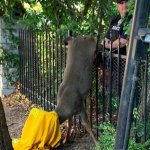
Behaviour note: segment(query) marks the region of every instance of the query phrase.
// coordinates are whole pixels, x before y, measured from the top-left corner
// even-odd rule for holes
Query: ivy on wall
[[[18,82],[19,78],[19,55],[17,54],[15,54],[9,51],[5,50],[1,47],[0,50],[0,65],[2,65],[4,69],[3,68],[3,73],[5,77],[6,78],[9,85],[13,85],[13,86]]]

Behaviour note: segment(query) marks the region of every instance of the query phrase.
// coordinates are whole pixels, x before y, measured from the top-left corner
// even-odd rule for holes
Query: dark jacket
[[[131,16],[129,17],[124,18],[126,19],[121,19],[121,17],[122,16],[118,15],[112,19],[110,26],[107,32],[105,37],[111,41],[113,42],[119,38],[120,35],[120,38],[128,39],[129,38],[127,34],[125,33],[124,29],[125,21],[128,22],[130,22],[131,18]],[[126,55],[126,46],[122,47],[120,49],[120,54],[125,55]],[[117,53],[117,50],[114,52]]]

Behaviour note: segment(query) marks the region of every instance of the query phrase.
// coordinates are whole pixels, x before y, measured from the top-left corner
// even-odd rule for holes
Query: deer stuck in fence
[[[59,117],[60,124],[64,122],[65,120],[69,120],[68,123],[69,123],[68,128],[67,134],[65,140],[66,141],[68,140],[70,133],[71,119],[74,115],[79,114],[81,118],[81,122],[83,126],[84,126],[91,136],[94,142],[95,143],[96,143],[96,139],[93,133],[89,123],[87,113],[86,114],[85,102],[84,100],[88,93],[92,83],[92,68],[95,55],[96,45],[96,43],[93,37],[89,35],[89,36],[80,37],[72,38],[73,37],[68,38],[64,41],[67,48],[67,54],[66,67],[64,73],[63,81],[59,87],[57,97],[57,105],[55,110],[57,113]]]

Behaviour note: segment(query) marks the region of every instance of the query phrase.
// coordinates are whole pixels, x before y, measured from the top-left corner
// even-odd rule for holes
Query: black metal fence
[[[38,104],[42,107],[47,110],[51,110],[55,108],[56,102],[55,100],[58,87],[62,80],[65,63],[66,55],[65,50],[62,46],[62,37],[59,36],[55,33],[51,33],[47,31],[43,32],[40,31],[38,32],[21,30],[19,34],[20,42],[20,69],[20,74],[21,92],[26,95],[29,99]]]
[[[36,103],[46,110],[50,111],[54,109],[56,105],[56,97],[59,86],[63,78],[63,74],[65,66],[66,54],[66,50],[63,45],[63,41],[64,37],[60,35],[55,32],[43,31],[45,32],[39,31],[20,30],[19,33],[20,46],[19,50],[20,56],[20,89],[23,94],[35,103]],[[125,66],[126,56],[112,53],[111,51],[106,51],[104,47],[101,51],[102,57],[102,63],[98,66],[93,66],[93,83],[86,102],[87,108],[91,123],[91,126],[95,125],[97,126],[104,121],[110,121],[116,124],[120,97]],[[136,100],[135,108],[141,109],[141,116],[143,115],[143,111],[147,110],[149,106],[142,106],[144,99],[147,101],[147,92],[148,72],[148,60],[140,61],[139,76],[140,80],[139,80],[135,96]],[[75,115],[74,120],[75,124],[79,124],[80,128],[80,117],[76,116]],[[146,125],[146,121],[141,117],[144,126]],[[135,123],[137,125],[137,119],[133,119]],[[99,136],[99,132],[97,128],[97,137]],[[142,136],[146,134],[143,130]],[[136,131],[136,135],[139,133]]]

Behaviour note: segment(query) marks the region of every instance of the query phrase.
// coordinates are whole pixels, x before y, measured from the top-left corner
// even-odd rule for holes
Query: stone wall
[[[12,46],[12,42],[9,39],[9,33],[6,29],[6,26],[2,18],[0,18],[0,48],[2,48],[6,50],[11,51],[15,53],[19,53],[18,52],[17,48],[15,48]],[[4,75],[4,69],[5,69],[1,64],[0,67],[0,97],[4,97],[3,96],[11,94],[15,89],[14,88],[14,87],[9,85]],[[8,28],[18,28],[17,24],[16,26],[12,26]],[[14,68],[10,68],[11,71]]]
[[[2,97],[2,91],[3,87],[2,78],[2,65],[0,65],[0,97]]]

